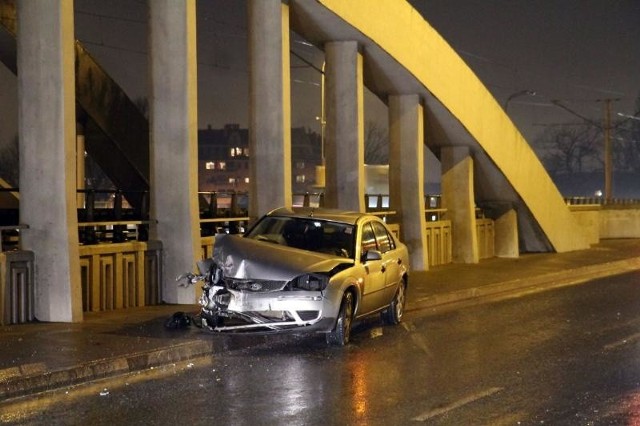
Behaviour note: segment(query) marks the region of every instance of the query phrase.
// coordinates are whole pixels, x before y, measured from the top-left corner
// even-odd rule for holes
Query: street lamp
[[[524,90],[513,93],[509,96],[506,101],[504,105],[504,109],[506,113],[507,112],[508,106],[510,101],[515,98],[522,96],[535,96],[537,92],[530,90]]]
[[[618,112],[617,115],[621,117],[623,117],[629,119],[640,121],[640,117],[637,115],[631,115],[625,114]]]
[[[325,157],[325,130],[326,122],[325,99],[325,71],[326,61],[323,61],[321,72],[321,116],[316,118],[320,120],[321,130],[321,165],[316,167],[316,186],[320,188],[324,188],[326,184],[325,177],[326,170]]]

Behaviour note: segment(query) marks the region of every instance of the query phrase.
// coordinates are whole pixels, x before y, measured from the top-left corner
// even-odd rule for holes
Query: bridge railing
[[[596,205],[617,207],[632,206],[636,207],[640,205],[640,199],[634,198],[607,198],[594,196],[592,197],[575,196],[573,197],[565,197],[564,199],[567,205]]]
[[[324,207],[324,192],[311,193],[307,192],[305,193],[293,194],[293,207],[310,207],[319,208]]]
[[[24,229],[28,229],[28,225],[24,224],[18,225],[0,225],[0,252],[17,250],[19,247],[19,242],[20,230]]]
[[[149,224],[153,223],[149,219],[149,191],[132,191],[105,189],[86,189],[77,191],[79,204],[84,204],[77,211],[80,243],[86,245],[96,244],[101,242],[120,243],[133,240],[148,241]],[[135,197],[140,199],[139,207],[134,209],[126,201],[127,197]]]

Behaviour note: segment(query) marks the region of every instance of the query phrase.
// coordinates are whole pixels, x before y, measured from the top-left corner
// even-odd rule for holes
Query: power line
[[[319,68],[311,62],[304,58],[303,57],[292,50],[290,50],[290,53],[297,58],[306,64],[310,67],[322,74],[324,74],[324,72]]]
[[[76,9],[75,11],[77,14],[89,16],[93,17],[102,18],[119,21],[140,24],[147,24],[147,20],[136,19],[132,18],[127,18],[110,15],[99,14],[97,13],[79,10]]]
[[[602,126],[594,121],[584,116],[577,112],[562,104],[560,100],[554,99],[552,99],[551,102],[553,104],[579,118],[580,118],[586,122],[591,124],[597,127],[602,129]]]

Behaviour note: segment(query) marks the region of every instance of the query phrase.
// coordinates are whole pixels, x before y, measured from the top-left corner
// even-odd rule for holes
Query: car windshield
[[[355,234],[353,225],[335,222],[319,220],[311,218],[285,217],[269,216],[264,218],[244,236],[248,238],[265,241],[311,251],[330,254],[350,258],[354,258]]]

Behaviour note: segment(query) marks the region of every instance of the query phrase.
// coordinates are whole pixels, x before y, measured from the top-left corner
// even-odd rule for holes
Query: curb
[[[457,304],[470,302],[479,303],[490,300],[497,300],[564,287],[581,284],[594,279],[640,270],[640,257],[570,269],[558,272],[552,272],[528,278],[520,278],[499,283],[485,285],[447,293],[428,296],[409,302],[409,310],[436,309],[452,307]]]
[[[206,355],[211,355],[213,348],[212,341],[195,340],[157,349],[89,362],[68,368],[54,371],[29,373],[16,375],[0,382],[0,400],[8,399],[76,384],[84,383],[95,380],[147,369],[153,367],[184,361]]]

